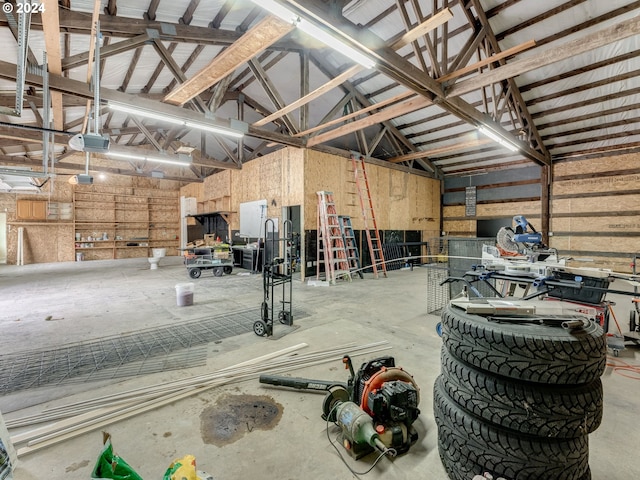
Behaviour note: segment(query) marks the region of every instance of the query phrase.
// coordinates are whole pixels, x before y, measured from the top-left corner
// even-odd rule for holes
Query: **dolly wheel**
[[[290,320],[291,316],[289,312],[285,311],[280,311],[278,315],[278,318],[281,324],[290,325],[291,325],[291,321]]]
[[[219,277],[223,275],[223,268],[221,267],[215,267],[213,270],[213,274],[215,277]]]
[[[266,335],[267,333],[267,326],[265,322],[261,320],[256,320],[253,325],[253,329],[255,334],[261,337]]]
[[[224,274],[226,274],[228,275],[232,273],[233,268],[230,266],[224,266],[223,268]]]
[[[190,277],[190,278],[195,279],[199,278],[201,275],[201,269],[197,268],[190,268],[188,272]]]

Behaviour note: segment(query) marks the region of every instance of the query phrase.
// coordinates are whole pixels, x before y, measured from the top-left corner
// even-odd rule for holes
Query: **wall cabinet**
[[[144,257],[152,256],[152,248],[167,248],[167,255],[178,255],[180,225],[179,198],[176,192],[164,192],[133,188],[100,188],[75,186],[74,196],[75,250],[85,260]]]
[[[47,202],[43,200],[17,200],[16,205],[16,220],[47,220]]]
[[[69,221],[73,220],[73,203],[69,202],[48,202],[47,216],[47,220],[54,220]]]

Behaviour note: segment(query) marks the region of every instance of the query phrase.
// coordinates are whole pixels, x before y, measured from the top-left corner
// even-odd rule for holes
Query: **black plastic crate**
[[[610,282],[607,278],[599,278],[583,276],[564,272],[557,272],[554,274],[555,280],[573,282],[580,281],[582,285],[581,289],[568,286],[554,286],[548,295],[555,298],[581,303],[596,305],[601,303],[604,299]]]

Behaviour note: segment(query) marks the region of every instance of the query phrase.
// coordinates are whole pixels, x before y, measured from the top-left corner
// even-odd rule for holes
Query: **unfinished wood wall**
[[[516,215],[523,215],[538,229],[542,223],[541,218],[542,209],[540,180],[541,176],[541,168],[537,166],[531,166],[478,175],[447,178],[445,182],[443,201],[443,224],[442,229],[446,236],[461,237],[478,237],[477,225],[478,221],[510,218]],[[466,208],[465,195],[467,187],[476,187],[476,210],[475,215],[470,215]]]
[[[17,264],[18,236],[18,228],[23,228],[24,234],[23,256],[25,264],[71,261],[75,258],[73,221],[50,220],[44,221],[22,221],[16,219],[16,205],[18,200],[39,200],[55,202],[71,202],[73,197],[72,186],[66,181],[67,177],[51,178],[40,194],[30,194],[0,193],[0,208],[6,209],[7,215],[7,264]]]
[[[434,179],[368,163],[365,166],[379,230],[421,230],[423,240],[438,236],[440,225],[440,182]],[[359,200],[356,188],[351,159],[309,150],[305,164],[305,225],[304,229],[317,229],[317,215],[318,191],[330,191],[334,193],[334,201],[339,214],[351,216],[354,229],[359,230],[364,228]]]
[[[229,217],[232,231],[239,229],[239,203],[266,199],[268,208],[267,213],[268,218],[280,218],[283,206],[301,205],[302,209],[304,230],[315,230],[317,225],[317,191],[332,191],[338,214],[351,215],[354,229],[363,229],[362,220],[350,159],[316,151],[293,148],[285,148],[243,165],[242,170],[231,170],[220,172],[205,179],[202,190],[192,185],[181,188],[181,195],[197,197],[199,204],[210,208],[201,212],[212,211],[211,207],[229,204],[232,213]],[[423,239],[431,238],[438,235],[440,223],[440,182],[430,178],[367,163],[367,172],[378,225],[381,230],[418,230],[423,232]]]
[[[640,164],[640,154],[629,154],[620,156],[558,163],[554,164],[551,197],[551,246],[579,260],[574,261],[589,266],[608,268],[618,271],[629,272],[634,255],[640,255]]]
[[[266,199],[267,203],[267,218],[280,218],[282,214],[282,207],[289,206],[304,205],[304,166],[306,150],[294,148],[285,148],[243,165],[243,169],[239,171],[231,171],[231,181],[232,203],[234,211],[238,212],[240,203]],[[231,229],[239,229],[239,215],[233,215]]]
[[[640,191],[638,187],[640,179],[640,154],[624,155],[554,163],[550,190],[549,221],[549,246],[557,249],[561,257],[571,258],[571,265],[606,268],[622,272],[631,272],[634,255],[639,254],[640,226]],[[476,237],[478,220],[503,218],[515,215],[523,215],[540,230],[542,223],[542,211],[540,177],[536,172],[540,167],[530,167],[503,171],[487,175],[446,180],[443,206],[443,230],[447,235]],[[476,186],[478,199],[475,216],[467,216],[465,211],[464,192],[466,184]]]
[[[73,220],[20,221],[16,219],[16,202],[21,199],[34,200],[44,200],[52,202],[73,202],[73,186],[67,182],[68,176],[59,176],[51,179],[40,194],[26,194],[0,193],[0,208],[6,209],[7,217],[7,264],[16,264],[17,258],[18,227],[22,227],[24,231],[24,264],[75,261],[75,233]],[[176,198],[180,186],[178,182],[167,180],[144,177],[134,177],[119,175],[108,175],[105,180],[95,179],[95,187],[102,185],[128,189],[132,192],[138,191],[148,196],[152,191],[160,191],[163,196],[169,190],[176,192]]]

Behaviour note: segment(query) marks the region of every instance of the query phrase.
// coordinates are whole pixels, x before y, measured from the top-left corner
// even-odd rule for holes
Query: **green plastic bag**
[[[98,480],[107,479],[118,480],[143,480],[123,459],[113,453],[110,434],[103,432],[103,439],[104,447],[97,461],[92,473],[91,480]]]

